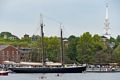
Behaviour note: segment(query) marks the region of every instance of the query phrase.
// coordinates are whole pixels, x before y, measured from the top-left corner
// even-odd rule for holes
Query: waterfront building
[[[5,61],[11,61],[16,62],[20,62],[20,51],[15,47],[11,45],[0,45],[0,64],[1,64]]]

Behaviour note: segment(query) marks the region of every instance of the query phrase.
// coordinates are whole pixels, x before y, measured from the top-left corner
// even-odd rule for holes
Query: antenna
[[[107,37],[109,37],[110,33],[109,35],[109,28],[110,30],[109,25],[110,23],[109,22],[108,9],[109,5],[108,7],[108,0],[104,1],[106,2],[106,12],[104,25],[105,34],[103,34]]]

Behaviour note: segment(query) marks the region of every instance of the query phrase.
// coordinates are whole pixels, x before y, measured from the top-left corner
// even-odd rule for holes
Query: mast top
[[[44,27],[43,26],[43,16],[44,15],[40,14],[40,26]]]

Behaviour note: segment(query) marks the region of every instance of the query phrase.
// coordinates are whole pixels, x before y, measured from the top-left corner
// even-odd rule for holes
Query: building
[[[28,39],[29,37],[28,33],[27,35],[26,33],[24,36],[25,39]]]
[[[31,59],[31,53],[32,49],[30,48],[24,48],[23,47],[19,48],[19,49],[21,56],[21,61],[30,61]]]
[[[0,45],[0,64],[2,64],[4,60],[5,61],[9,61],[20,62],[20,52],[16,47],[9,45]]]

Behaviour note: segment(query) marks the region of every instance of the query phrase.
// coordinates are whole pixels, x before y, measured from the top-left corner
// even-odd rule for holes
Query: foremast
[[[61,62],[62,66],[64,66],[63,55],[63,32],[61,27],[60,29],[61,41]]]

